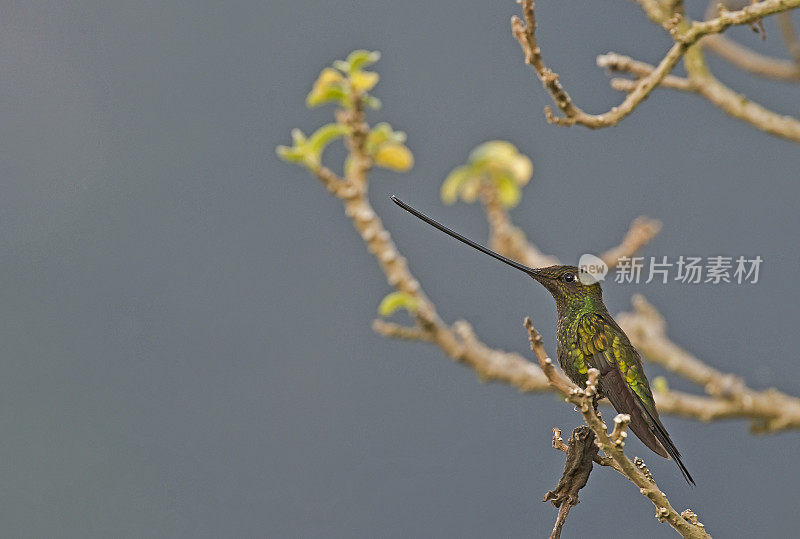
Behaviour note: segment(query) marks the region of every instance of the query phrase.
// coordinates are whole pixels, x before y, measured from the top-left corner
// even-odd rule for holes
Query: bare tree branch
[[[792,78],[798,65],[789,66],[772,62],[766,63],[762,59],[745,53],[732,42],[721,41],[719,34],[731,26],[760,23],[763,17],[775,14],[783,14],[800,5],[800,0],[768,0],[753,3],[732,12],[720,6],[718,16],[702,22],[685,20],[681,2],[663,3],[657,0],[638,0],[648,17],[669,31],[675,42],[663,59],[655,66],[610,53],[597,59],[601,66],[635,74],[635,80],[614,79],[611,86],[627,93],[622,103],[608,112],[598,115],[588,114],[575,104],[560,82],[558,75],[545,65],[535,35],[536,21],[533,0],[521,0],[525,23],[516,16],[512,18],[512,31],[522,47],[526,63],[531,65],[546,88],[550,93],[563,116],[557,118],[549,107],[544,111],[549,122],[566,126],[578,124],[591,128],[599,128],[615,125],[630,114],[658,85],[695,93],[702,96],[729,114],[773,135],[800,142],[800,120],[774,113],[728,88],[711,75],[704,63],[699,39],[708,42],[738,63],[745,65],[751,70],[759,69],[774,76],[778,73],[781,78]],[[789,22],[783,24],[783,32],[789,46],[800,58],[800,47]],[[670,75],[671,69],[685,56],[688,79]]]
[[[717,34],[706,36],[700,43],[706,48],[733,65],[741,69],[762,77],[780,80],[795,81],[800,80],[800,67],[797,62],[773,57],[761,54],[722,35]],[[781,16],[789,14],[782,13]]]
[[[603,55],[599,55],[596,60],[596,64],[600,67],[605,68],[612,72],[620,72],[629,73],[638,78],[646,76],[654,70],[654,66],[614,52],[610,52]],[[678,89],[686,91],[695,91],[692,83],[689,79],[673,75],[669,75],[661,81],[660,85],[664,87]],[[631,91],[636,85],[636,81],[627,79],[614,79],[614,81],[620,81],[624,80],[628,84],[623,88],[614,88],[626,91]]]
[[[796,64],[800,65],[800,40],[797,35],[790,12],[781,12],[777,16],[778,25],[787,50]]]
[[[800,7],[800,0],[766,0],[747,5],[738,10],[729,11],[720,4],[718,17],[701,22],[694,20],[686,31],[676,31],[673,36],[676,40],[690,45],[706,35],[720,33],[732,26],[739,25],[746,25],[760,21],[764,17]]]
[[[505,254],[531,267],[544,267],[560,263],[556,257],[544,254],[539,248],[528,240],[524,232],[512,223],[506,207],[499,202],[495,186],[487,186],[481,190],[480,197],[490,230],[489,239],[489,245],[492,249]]]
[[[618,265],[620,259],[626,257],[631,257],[647,244],[660,232],[662,225],[660,221],[643,216],[639,216],[633,221],[620,244],[604,252],[599,256],[610,269]]]
[[[696,86],[696,92],[731,116],[746,122],[763,131],[795,142],[800,144],[800,120],[793,117],[776,113],[738,93],[729,88],[714,77],[705,64],[702,54],[702,50],[699,46],[692,49],[687,55],[686,68],[690,78]]]
[[[790,116],[781,115],[771,111],[728,88],[711,75],[704,63],[701,50],[694,47],[688,54],[695,62],[687,62],[687,69],[690,74],[688,79],[673,78],[663,81],[665,87],[695,93],[705,98],[732,116],[748,123],[768,133],[800,143],[800,121]],[[598,57],[597,64],[617,72],[629,72],[637,76],[644,71],[656,69],[655,67],[623,55],[609,53]],[[614,79],[612,86],[616,89],[627,91],[635,87],[635,81],[620,82],[620,79]]]
[[[792,60],[771,57],[757,52],[722,35],[710,35],[703,38],[701,42],[706,49],[710,50],[736,67],[762,77],[780,80],[795,81],[800,80],[800,41],[797,36],[790,12],[780,12],[776,17],[781,36]],[[707,11],[707,18],[713,17],[718,8],[718,2],[711,1]]]
[[[603,114],[595,115],[587,113],[573,103],[571,98],[559,81],[559,76],[546,66],[542,58],[541,50],[535,37],[536,21],[533,0],[521,0],[525,24],[516,15],[511,19],[512,31],[519,42],[525,55],[525,62],[532,66],[547,90],[551,93],[556,105],[565,116],[556,117],[548,106],[544,111],[549,122],[564,126],[579,124],[591,128],[599,128],[615,125],[634,110],[675,66],[691,43],[690,37],[676,42],[655,69],[648,75],[638,80],[636,86],[626,97],[620,105]]]
[[[655,23],[660,25],[664,23],[665,20],[669,18],[671,11],[665,6],[664,6],[660,0],[635,0],[642,8],[647,16]]]

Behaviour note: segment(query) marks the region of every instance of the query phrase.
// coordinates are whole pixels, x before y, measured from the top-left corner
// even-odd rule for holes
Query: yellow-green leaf
[[[444,181],[441,188],[441,198],[444,203],[449,205],[455,203],[464,183],[468,180],[471,172],[471,168],[467,166],[461,166],[451,171]]]
[[[518,152],[517,148],[512,144],[506,141],[498,140],[492,140],[484,143],[475,148],[471,153],[469,160],[475,164],[482,164],[487,161],[492,161],[502,163],[509,162]]]
[[[276,148],[276,152],[279,157],[285,161],[294,163],[298,163],[304,161],[304,152],[299,148],[285,146],[281,145]]]
[[[479,145],[469,155],[468,164],[453,170],[443,183],[441,193],[444,203],[453,203],[459,198],[467,203],[475,201],[483,188],[489,186],[495,189],[500,202],[507,207],[518,205],[521,195],[521,186],[528,182],[533,172],[533,165],[528,157],[520,153],[514,145],[506,141],[492,140]]]
[[[380,145],[374,156],[374,160],[376,165],[399,172],[405,172],[411,169],[414,163],[413,153],[404,145],[397,143],[385,143]]]
[[[340,124],[332,123],[321,127],[310,136],[307,143],[307,154],[308,158],[313,160],[314,163],[319,163],[322,153],[327,145],[334,140],[347,134],[348,128]]]
[[[332,101],[341,100],[345,95],[343,86],[344,78],[341,73],[332,68],[325,68],[319,75],[306,99],[306,106],[313,107]]]
[[[370,131],[367,136],[367,145],[371,147],[373,152],[380,145],[390,140],[393,132],[391,125],[385,122],[382,122],[375,125]]]
[[[517,153],[511,160],[508,167],[514,179],[518,185],[523,185],[527,184],[531,177],[533,172],[533,165],[531,160],[527,156]]]
[[[388,316],[401,309],[404,309],[412,313],[418,308],[419,304],[418,299],[405,292],[393,292],[384,297],[379,306],[378,311],[381,316]]]
[[[333,68],[325,67],[321,72],[314,84],[322,86],[327,86],[336,83],[342,83],[344,79],[343,75],[334,69]]]
[[[313,170],[320,165],[321,156],[326,146],[335,139],[344,135],[348,132],[347,128],[339,124],[327,124],[318,129],[308,138],[298,129],[293,129],[291,133],[293,142],[293,146],[280,146],[276,148],[278,156],[286,161],[298,163]]]
[[[292,146],[285,146],[281,145],[276,148],[276,152],[280,158],[288,162],[306,164],[307,139],[301,130],[295,128],[291,131],[292,141]]]
[[[521,196],[521,188],[512,177],[506,174],[496,175],[494,180],[497,191],[498,198],[503,205],[507,207],[514,207],[519,203]]]
[[[346,60],[350,72],[358,71],[367,66],[376,63],[380,58],[380,51],[355,50],[349,54]]]
[[[291,134],[293,145],[297,147],[302,145],[306,143],[306,138],[303,132],[299,128],[295,128],[291,130]]]
[[[347,95],[343,88],[339,86],[331,86],[319,91],[309,93],[306,99],[306,106],[312,108],[331,102],[336,102],[343,103]]]
[[[333,62],[333,67],[342,72],[343,73],[349,73],[350,69],[350,65],[347,61],[337,60]]]
[[[350,80],[354,91],[358,93],[362,93],[370,91],[379,82],[379,76],[377,72],[361,71],[355,71],[350,74]]]
[[[368,134],[366,139],[367,151],[373,155],[381,145],[388,142],[401,144],[405,142],[406,136],[404,132],[400,131],[394,131],[390,125],[384,121],[376,125]]]
[[[462,185],[460,192],[461,199],[467,203],[472,203],[477,199],[482,183],[481,176],[471,175],[467,179]]]
[[[368,94],[362,95],[362,100],[365,106],[373,110],[379,110],[382,104],[380,99]]]

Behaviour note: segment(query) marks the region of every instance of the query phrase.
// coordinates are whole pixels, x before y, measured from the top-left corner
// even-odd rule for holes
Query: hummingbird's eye
[[[561,277],[562,282],[570,283],[575,281],[575,274],[571,272],[565,272]]]

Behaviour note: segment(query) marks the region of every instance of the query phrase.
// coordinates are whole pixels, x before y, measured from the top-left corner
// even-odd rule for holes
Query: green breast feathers
[[[653,397],[643,370],[640,357],[620,328],[598,313],[589,312],[578,316],[566,327],[563,335],[566,355],[564,359],[566,364],[561,366],[576,383],[585,384],[588,369],[594,367],[604,374],[615,368],[619,370],[623,379],[634,393],[638,395],[648,409],[653,405]]]

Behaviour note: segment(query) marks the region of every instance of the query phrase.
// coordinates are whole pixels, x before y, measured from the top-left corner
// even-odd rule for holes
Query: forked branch
[[[593,129],[616,125],[642,103],[658,85],[698,94],[731,115],[771,134],[800,143],[800,121],[794,118],[777,114],[733,91],[712,76],[702,57],[702,45],[707,44],[741,67],[772,77],[790,79],[800,76],[797,60],[800,56],[800,48],[787,13],[800,5],[800,0],[768,0],[753,3],[738,10],[730,11],[720,6],[717,16],[701,22],[687,20],[683,14],[680,2],[661,2],[657,0],[638,0],[649,18],[669,31],[675,42],[658,64],[651,65],[612,53],[598,57],[598,64],[611,70],[628,72],[634,75],[634,80],[612,79],[612,87],[627,92],[621,104],[602,114],[589,114],[576,105],[561,83],[558,76],[545,64],[535,35],[536,21],[533,0],[521,0],[524,21],[515,16],[511,19],[512,31],[523,50],[526,63],[530,65],[551,95],[562,116],[556,116],[549,106],[544,111],[549,122],[565,126],[579,124]],[[764,58],[723,38],[720,34],[731,26],[759,24],[764,17],[780,13],[782,33],[789,49],[796,61],[791,63]],[[672,70],[684,57],[688,78],[669,75]]]
[[[670,88],[700,95],[733,117],[746,122],[761,130],[780,137],[800,143],[800,121],[790,116],[781,115],[769,110],[727,87],[713,76],[707,69],[700,48],[693,48],[690,54],[694,62],[687,63],[689,78],[670,77],[662,80],[661,85]],[[609,53],[597,57],[597,64],[614,72],[631,74],[635,77],[642,77],[656,69],[656,67],[620,54]],[[637,81],[617,78],[611,82],[613,88],[622,91],[634,91]]]
[[[549,106],[545,110],[547,120],[558,125],[567,126],[578,124],[591,128],[600,128],[615,125],[632,112],[669,73],[681,58],[690,44],[688,41],[677,41],[656,68],[651,73],[637,81],[636,85],[620,105],[605,113],[597,115],[587,113],[575,104],[560,82],[558,74],[547,67],[543,60],[541,51],[536,38],[536,21],[533,0],[521,0],[524,22],[518,17],[514,16],[511,21],[512,31],[522,47],[526,63],[530,65],[551,95],[557,107],[564,115],[557,117]]]

